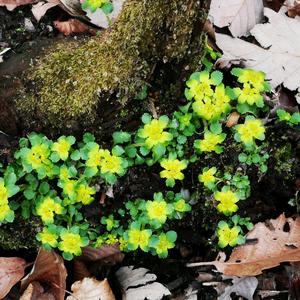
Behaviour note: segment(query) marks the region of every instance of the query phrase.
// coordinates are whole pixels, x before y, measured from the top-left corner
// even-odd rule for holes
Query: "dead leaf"
[[[238,123],[240,116],[241,115],[237,112],[232,112],[228,117],[226,124],[226,127],[230,128],[234,126]]]
[[[256,25],[250,32],[256,39],[262,47],[250,43],[237,38],[233,38],[227,35],[221,34],[216,34],[216,41],[218,46],[223,50],[224,54],[221,60],[242,62],[247,67],[259,70],[264,71],[271,84],[274,88],[283,83],[284,86],[291,90],[295,90],[299,88],[300,84],[300,54],[300,22],[298,18],[293,19],[288,17],[282,13],[277,13],[270,9],[265,8],[264,12],[270,23],[260,24]]]
[[[107,279],[102,280],[104,281],[99,281],[94,278],[85,278],[81,281],[77,281],[72,285],[71,289],[73,293],[73,295],[72,296],[68,296],[66,300],[87,300],[85,299],[94,300],[115,300],[115,298],[107,280]]]
[[[171,295],[170,291],[165,287],[161,284],[154,281],[158,278],[155,274],[149,273],[149,269],[141,268],[136,269],[132,266],[127,266],[119,269],[116,273],[117,279],[118,279],[123,291],[123,300],[139,300],[143,299],[154,300],[159,300],[166,296]]]
[[[34,5],[33,5],[31,10],[36,20],[39,22],[40,20],[50,8],[51,8],[58,5],[60,3],[59,0],[47,0],[46,2],[42,1],[37,3]]]
[[[9,48],[5,48],[4,50],[0,51],[0,63],[3,62],[3,55],[11,49]]]
[[[99,273],[101,268],[105,266],[110,266],[110,267],[119,263],[124,259],[124,254],[120,251],[118,243],[114,245],[103,245],[97,248],[90,247],[90,246],[83,248],[82,255],[74,259],[74,276],[76,280],[84,279],[82,278],[87,277],[91,277],[92,275],[89,267],[92,263],[93,270],[97,270],[97,273]],[[104,277],[108,276],[106,273]]]
[[[277,12],[279,11],[285,1],[286,0],[266,0],[262,1],[264,2],[264,7],[267,7]]]
[[[67,21],[54,21],[54,24],[55,28],[66,36],[73,35],[71,34],[85,33],[89,33],[93,35],[97,34],[96,33],[96,30],[92,28],[80,21],[76,19],[70,19]]]
[[[224,276],[223,279],[232,279],[232,285],[225,288],[225,290],[223,294],[218,297],[218,300],[226,300],[231,299],[231,294],[234,293],[239,296],[241,296],[246,299],[251,300],[253,299],[253,296],[257,288],[258,284],[258,280],[254,277],[241,277],[243,278],[235,277],[229,278],[226,276]]]
[[[0,6],[7,6],[5,7],[9,10],[12,10],[17,7],[22,5],[26,5],[34,3],[38,1],[39,0],[0,0]]]
[[[300,1],[295,0],[293,5],[288,7],[288,16],[293,18],[297,16],[300,16]]]
[[[33,267],[31,271],[21,282],[21,289],[22,293],[27,288],[29,284],[35,281],[40,282],[40,283],[44,282],[48,283],[51,287],[51,292],[55,297],[56,300],[63,300],[65,295],[66,283],[67,272],[64,263],[63,259],[58,254],[53,251],[47,251],[40,248],[35,262]]]
[[[16,257],[1,257],[0,260],[0,267],[1,265],[0,272],[0,299],[4,298],[8,293],[13,286],[18,282],[19,282],[24,275],[25,266],[26,262],[24,259]]]
[[[261,22],[263,18],[263,1],[261,0],[212,0],[209,14],[212,21],[216,26],[222,28],[228,25],[230,31],[234,37],[239,37],[244,35],[248,35],[250,30],[257,24]]]
[[[56,300],[53,294],[45,292],[43,287],[37,282],[31,282],[20,298],[20,300]]]
[[[283,262],[293,262],[300,261],[300,217],[298,216],[295,220],[291,218],[286,218],[284,213],[277,218],[264,223],[257,223],[252,231],[249,232],[246,237],[249,240],[257,240],[257,242],[243,245],[235,248],[232,253],[228,261],[217,260],[212,262],[207,262],[190,264],[187,266],[213,265],[221,272],[226,275],[233,276],[255,276],[261,274],[263,270],[275,267],[276,266]]]

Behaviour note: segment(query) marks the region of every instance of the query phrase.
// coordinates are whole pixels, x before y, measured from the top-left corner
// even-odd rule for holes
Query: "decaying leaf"
[[[94,35],[96,34],[96,30],[92,28],[80,21],[76,19],[71,19],[67,21],[54,21],[54,25],[57,30],[58,30],[66,36],[68,36],[72,34],[85,33],[89,33]]]
[[[254,26],[262,21],[263,17],[263,1],[261,0],[212,0],[209,14],[212,21],[216,26],[222,28],[229,25],[229,29],[233,36],[238,37],[249,34],[249,32]]]
[[[43,287],[37,282],[31,282],[20,298],[20,300],[56,300],[52,293],[45,292]]]
[[[5,7],[9,10],[12,10],[17,7],[22,5],[26,5],[34,3],[38,1],[39,0],[0,0],[0,6],[7,6]]]
[[[247,243],[234,249],[228,261],[217,260],[212,262],[207,262],[190,264],[187,266],[213,265],[221,272],[226,275],[233,276],[255,276],[261,274],[263,270],[277,266],[283,262],[293,262],[300,261],[300,217],[298,216],[295,220],[291,218],[286,218],[284,213],[277,218],[264,223],[257,223],[252,231],[251,231],[246,235],[247,240],[258,241],[255,243]]]
[[[103,245],[97,248],[90,247],[90,246],[83,248],[81,256],[75,258],[74,263],[74,276],[76,280],[80,280],[86,277],[91,277],[92,274],[88,265],[92,265],[93,269],[97,271],[97,273],[102,273],[103,277],[107,277],[108,274],[104,274],[100,271],[106,267],[110,267],[119,263],[124,259],[124,254],[121,252],[118,244],[113,245]]]
[[[233,277],[232,280],[232,285],[225,288],[225,290],[223,294],[218,297],[218,300],[226,300],[231,299],[230,295],[233,293],[246,299],[251,300],[253,299],[253,296],[255,292],[258,285],[258,280],[254,277],[243,277],[241,278],[237,277]],[[225,278],[222,279],[229,279],[228,277],[224,276]]]
[[[299,0],[295,0],[293,4],[288,7],[288,16],[293,18],[297,16],[300,16],[300,2]]]
[[[35,282],[45,282],[52,287],[50,292],[54,295],[56,300],[63,300],[65,295],[66,284],[66,280],[67,274],[63,259],[58,254],[53,251],[46,251],[41,248],[38,253],[36,260],[33,267],[31,271],[21,282],[21,289],[22,293],[27,288],[30,283]]]
[[[4,50],[0,51],[0,63],[3,62],[3,55],[11,49],[9,48],[5,48]]]
[[[1,265],[0,272],[0,299],[4,298],[6,295],[10,290],[24,275],[25,265],[26,263],[24,259],[16,257],[1,257],[0,260],[0,267]]]
[[[99,281],[93,278],[85,278],[81,281],[77,281],[72,285],[71,289],[73,293],[73,295],[72,296],[68,296],[66,300],[100,300],[98,299],[105,300],[116,300],[107,280]]]
[[[33,5],[31,10],[36,20],[39,22],[40,20],[50,8],[51,8],[58,5],[60,3],[59,0],[47,0],[46,2],[42,1],[39,2],[34,5]]]
[[[218,46],[223,50],[224,54],[221,60],[242,62],[247,67],[263,71],[267,74],[267,77],[274,88],[283,83],[284,86],[291,90],[295,90],[299,88],[300,84],[300,55],[300,22],[298,18],[290,18],[281,12],[277,13],[270,9],[265,8],[264,12],[270,23],[260,24],[256,25],[250,32],[256,39],[262,47],[250,43],[237,38],[233,38],[227,35],[221,34],[216,34],[216,41]]]
[[[235,126],[238,122],[240,117],[240,114],[237,112],[234,112],[230,113],[230,114],[227,119],[226,126],[227,127],[231,128],[231,127]]]
[[[159,300],[163,298],[163,296],[167,296],[171,294],[169,290],[161,284],[155,281],[157,278],[155,274],[149,273],[149,269],[141,268],[136,269],[132,266],[127,266],[119,269],[116,273],[118,279],[123,291],[123,300],[139,300],[143,299],[154,300]]]

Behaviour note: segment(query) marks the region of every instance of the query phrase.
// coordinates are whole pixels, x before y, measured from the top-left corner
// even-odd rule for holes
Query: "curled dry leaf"
[[[67,274],[63,259],[58,254],[53,251],[46,251],[41,248],[38,253],[36,260],[33,267],[31,271],[21,282],[21,290],[22,292],[27,288],[30,283],[35,282],[44,282],[48,283],[51,287],[50,293],[54,295],[56,300],[63,300],[65,295],[66,284],[66,280]]]
[[[37,282],[31,282],[20,298],[20,300],[56,300],[53,294],[45,292],[43,287]]]
[[[228,117],[226,124],[227,125],[225,126],[230,128],[234,126],[238,123],[240,116],[241,115],[237,112],[232,112]]]
[[[283,214],[277,218],[264,223],[257,223],[252,231],[251,231],[246,235],[247,240],[258,241],[255,243],[249,243],[235,248],[232,253],[228,261],[224,261],[218,260],[211,262],[196,263],[188,264],[189,267],[208,265],[214,265],[219,271],[226,275],[233,276],[255,276],[261,274],[263,270],[277,266],[283,262],[293,262],[300,261],[300,219],[299,215],[296,219],[288,218]]]
[[[238,37],[249,34],[249,32],[254,26],[262,21],[263,17],[263,1],[261,0],[212,0],[209,14],[212,21],[216,26],[222,28],[228,25],[230,31],[234,37]]]
[[[54,21],[54,24],[55,28],[66,36],[73,35],[71,34],[85,33],[89,33],[93,35],[97,34],[96,33],[96,30],[92,28],[80,21],[76,19],[71,19],[67,21]]]
[[[7,258],[5,257],[1,257],[0,260],[0,267],[1,265],[0,272],[0,299],[4,298],[8,293],[13,286],[18,282],[19,282],[24,275],[25,265],[26,263],[24,259],[16,257]]]
[[[121,262],[124,258],[124,254],[120,251],[118,243],[114,245],[103,245],[97,248],[90,247],[90,246],[83,248],[82,253],[80,257],[75,258],[74,263],[74,276],[76,280],[84,279],[82,278],[87,277],[91,277],[92,274],[89,267],[92,263],[93,270],[95,270],[99,273],[103,273],[101,269],[104,269],[105,265],[107,267],[115,265]],[[108,276],[105,273],[103,277]]]
[[[85,278],[81,281],[77,281],[72,285],[71,289],[73,293],[73,295],[72,296],[68,296],[66,300],[88,300],[86,299],[93,300],[115,300],[115,298],[107,280],[107,279],[102,280],[104,281],[99,281],[94,278]]]
[[[295,0],[293,5],[289,6],[288,7],[288,16],[293,18],[297,16],[300,16],[300,2],[299,0]]]
[[[47,11],[48,10],[53,7],[59,4],[61,2],[58,0],[47,0],[46,2],[42,1],[39,2],[34,5],[33,5],[31,10],[36,20],[39,22],[42,17],[44,16]]]

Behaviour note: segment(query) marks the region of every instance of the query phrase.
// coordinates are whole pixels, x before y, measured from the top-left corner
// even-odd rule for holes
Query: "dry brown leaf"
[[[228,117],[226,124],[227,125],[225,126],[230,128],[234,126],[238,123],[240,116],[241,115],[237,112],[232,112]]]
[[[66,280],[67,274],[63,259],[57,254],[53,251],[47,251],[40,248],[39,252],[33,267],[31,273],[26,276],[21,282],[21,290],[22,292],[27,288],[29,284],[35,281],[40,282],[44,282],[48,283],[51,287],[51,292],[55,297],[56,300],[63,300],[65,295],[66,284]]]
[[[53,295],[53,294],[45,292],[43,287],[37,282],[31,282],[23,294],[20,298],[20,300],[55,300],[55,298]]]
[[[112,266],[123,261],[124,255],[120,250],[118,244],[113,245],[104,245],[98,248],[88,247],[83,248],[81,257],[76,257],[74,261],[74,276],[76,280],[80,280],[86,277],[91,277],[92,275],[88,267],[89,263],[93,263],[94,269],[98,269],[105,265]]]
[[[25,266],[26,262],[24,259],[16,257],[12,257],[8,258],[4,257],[0,257],[0,267],[1,265],[0,272],[0,299],[4,298],[8,293],[13,286],[18,282],[19,282],[24,275]]]
[[[107,280],[107,279],[102,280],[104,281],[99,281],[94,278],[85,278],[81,281],[77,281],[72,285],[71,289],[73,293],[73,295],[72,296],[68,296],[66,300],[87,300],[85,299],[94,300],[115,300],[114,294],[113,293]]]
[[[71,19],[67,21],[54,21],[54,24],[55,28],[66,36],[73,35],[71,34],[85,33],[89,33],[93,35],[97,34],[96,33],[96,30],[92,28],[80,21],[76,19]]]
[[[300,16],[300,2],[299,0],[295,0],[293,5],[288,7],[288,16],[293,18],[297,16]]]
[[[283,262],[291,262],[300,261],[300,217],[298,216],[295,220],[291,218],[286,218],[284,214],[282,214],[277,219],[273,219],[268,222],[262,223],[257,223],[252,231],[249,232],[246,237],[248,240],[257,241],[256,243],[247,243],[234,249],[228,261],[217,260],[212,262],[207,262],[190,264],[187,266],[213,265],[221,272],[226,275],[235,276],[255,276],[261,274],[263,270],[277,266]]]

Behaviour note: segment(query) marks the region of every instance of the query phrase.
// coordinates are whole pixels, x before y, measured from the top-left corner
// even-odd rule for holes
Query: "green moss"
[[[274,169],[280,174],[284,174],[288,177],[294,177],[295,175],[293,170],[295,166],[295,158],[292,152],[292,144],[288,143],[275,149],[273,154],[274,160]],[[286,178],[289,179],[291,178]]]
[[[34,84],[34,88],[19,99],[17,105],[22,116],[28,120],[34,111],[36,118],[55,127],[71,127],[74,120],[84,120],[90,123],[96,119],[99,105],[112,101],[117,101],[124,105],[141,90],[156,64],[161,61],[176,64],[184,60],[189,54],[194,60],[193,51],[201,51],[201,41],[195,38],[195,27],[203,18],[203,2],[194,0],[174,0],[166,2],[165,0],[150,0],[146,1],[134,0],[128,0],[117,22],[110,31],[105,32],[102,36],[79,42],[71,42],[58,45],[55,49],[51,49],[38,65],[28,72],[29,78]]]

